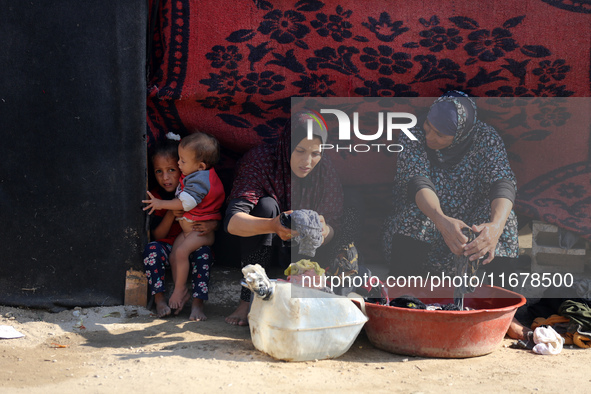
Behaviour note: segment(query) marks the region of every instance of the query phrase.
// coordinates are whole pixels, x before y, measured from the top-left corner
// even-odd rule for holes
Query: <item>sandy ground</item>
[[[188,309],[178,316],[159,319],[142,307],[118,306],[68,310],[57,313],[0,306],[0,325],[12,326],[26,337],[15,339],[0,339],[0,393],[105,393],[110,392],[185,393],[234,392],[238,393],[349,392],[392,392],[415,393],[446,392],[506,392],[529,393],[552,392],[589,393],[591,386],[591,350],[566,347],[561,354],[554,356],[540,356],[529,351],[509,348],[513,340],[507,339],[490,355],[465,359],[426,359],[391,354],[374,348],[362,332],[349,351],[337,359],[294,363],[277,361],[253,348],[248,328],[227,325],[222,317],[229,311],[210,307],[209,320],[202,322],[188,321]]]

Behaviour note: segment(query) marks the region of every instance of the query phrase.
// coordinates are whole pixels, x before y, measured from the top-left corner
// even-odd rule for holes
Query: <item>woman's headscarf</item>
[[[453,135],[454,138],[451,145],[441,150],[433,150],[427,148],[428,154],[442,166],[450,166],[458,163],[471,146],[477,127],[477,107],[473,100],[465,93],[458,91],[449,91],[437,99],[432,105],[427,116],[430,123],[440,132],[446,135]]]
[[[312,129],[313,135],[318,136],[325,144],[327,133],[326,126],[319,114],[312,111],[305,111],[294,114],[286,124],[283,132],[275,144],[270,145],[264,144],[249,151],[241,160],[237,170],[237,174],[229,199],[242,198],[256,205],[259,199],[265,196],[270,196],[278,202],[281,211],[292,209],[312,209],[325,217],[327,223],[335,227],[340,220],[344,200],[341,185],[335,170],[327,157],[323,157],[311,172],[305,178],[298,178],[292,174],[290,163],[292,152],[300,141],[306,137],[308,119],[312,119]]]

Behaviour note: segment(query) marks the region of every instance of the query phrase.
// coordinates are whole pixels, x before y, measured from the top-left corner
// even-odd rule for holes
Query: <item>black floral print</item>
[[[231,45],[226,48],[225,46],[217,45],[212,48],[212,52],[207,53],[206,56],[207,59],[212,61],[210,65],[214,68],[221,68],[225,66],[227,69],[232,70],[236,69],[243,56],[238,52],[238,47]]]
[[[314,52],[316,56],[307,59],[308,68],[311,70],[324,69],[322,68],[331,69],[347,75],[358,73],[358,69],[352,60],[353,55],[358,54],[360,50],[355,47],[348,47],[343,45],[338,47],[336,51],[330,47],[325,47]]]
[[[566,90],[566,86],[564,85],[559,86],[555,84],[547,85],[542,84],[538,84],[538,88],[532,90],[536,97],[566,97],[573,96],[574,92]]]
[[[392,80],[388,78],[379,78],[378,82],[372,81],[365,81],[364,83],[365,87],[356,88],[355,92],[361,96],[386,97],[418,97],[418,93],[412,91],[408,85],[401,84],[397,84]]]
[[[476,57],[481,61],[490,62],[495,61],[505,55],[505,53],[515,50],[518,46],[509,30],[500,28],[496,28],[491,32],[485,29],[478,30],[473,32],[468,35],[468,39],[470,42],[465,45],[464,48],[469,55]]]
[[[316,16],[316,20],[312,20],[310,23],[311,25],[321,37],[327,37],[330,35],[333,40],[337,42],[342,42],[346,39],[351,38],[353,34],[350,29],[354,26],[346,19],[350,17],[352,10],[344,11],[341,6],[337,6],[336,11],[337,15],[327,15],[323,13],[318,13]]]
[[[403,22],[401,21],[392,22],[390,15],[386,12],[382,12],[377,20],[372,17],[369,17],[369,22],[362,23],[362,25],[368,28],[371,32],[375,34],[378,39],[385,42],[392,42],[396,37],[409,30],[409,27],[403,27]]]
[[[439,59],[433,55],[419,55],[414,58],[414,60],[420,63],[422,68],[415,77],[415,81],[426,82],[432,81],[438,79],[451,79],[460,83],[465,81],[465,73],[461,71],[461,67],[450,59]]]
[[[540,107],[540,113],[534,114],[533,118],[538,121],[542,127],[556,126],[560,126],[564,125],[571,115],[564,107]]]
[[[498,27],[482,28],[477,20],[464,16],[454,16],[442,21],[437,15],[417,20],[425,28],[416,32],[417,42],[402,39],[413,37],[403,21],[394,19],[390,12],[382,12],[377,16],[369,16],[356,27],[353,21],[353,12],[338,5],[330,11],[325,3],[315,0],[298,2],[293,9],[274,9],[271,2],[257,8],[264,13],[257,29],[239,29],[229,34],[226,39],[232,45],[214,45],[205,56],[212,68],[220,70],[199,81],[219,96],[217,101],[211,96],[197,101],[204,107],[231,112],[236,105],[231,98],[241,91],[249,95],[258,94],[271,97],[256,104],[248,102],[240,113],[219,118],[233,125],[249,125],[252,117],[263,119],[275,109],[284,107],[290,98],[277,95],[290,85],[299,89],[298,94],[321,97],[337,96],[336,79],[329,73],[333,71],[359,79],[363,83],[353,88],[355,93],[367,97],[417,96],[420,89],[411,89],[412,85],[444,80],[450,81],[437,87],[442,92],[458,89],[469,92],[473,89],[489,86],[494,87],[483,91],[489,97],[569,96],[574,94],[555,82],[564,80],[571,70],[564,59],[542,59],[532,62],[532,58],[545,58],[552,54],[545,46],[527,44],[519,45],[513,36],[512,30],[524,22],[526,15],[518,15],[508,19]],[[307,37],[312,31],[337,43],[350,42],[346,45],[309,48]],[[397,39],[401,40],[399,46],[381,45],[360,47],[356,42],[370,42],[363,29],[376,37],[372,39],[390,43]],[[457,64],[454,57],[441,54],[462,49],[470,56],[464,65]],[[537,76],[540,82],[537,87],[525,87],[525,78],[528,74]],[[478,61],[491,63],[499,60],[505,61],[495,67],[468,68]],[[509,57],[518,47],[527,59]],[[286,51],[276,44],[292,44]],[[404,79],[391,77],[404,74]]]
[[[285,77],[277,74],[271,71],[265,71],[259,74],[257,73],[250,73],[246,75],[246,79],[241,80],[241,84],[244,88],[245,93],[250,94],[257,93],[263,95],[269,95],[275,92],[283,90],[286,87],[280,83],[285,81]]]
[[[574,183],[570,182],[571,183],[566,183],[559,186],[557,190],[560,196],[568,198],[574,198],[579,199],[584,197],[586,193],[585,187],[581,185],[578,185]]]
[[[217,109],[221,111],[225,111],[229,110],[232,106],[236,105],[231,96],[215,97],[217,96],[209,96],[202,100],[197,100],[204,108]]]
[[[367,47],[363,49],[364,55],[359,56],[360,61],[364,63],[366,68],[370,70],[378,70],[380,74],[386,75],[390,75],[393,73],[402,74],[408,71],[414,64],[409,60],[411,57],[408,53],[400,52],[395,53],[390,46],[382,45],[376,49]]]
[[[210,79],[203,79],[199,82],[209,86],[208,92],[216,91],[220,95],[234,95],[236,91],[241,91],[238,83],[243,77],[238,75],[238,71],[234,71],[228,72],[222,71],[218,74],[210,73]]]
[[[255,126],[254,129],[266,142],[273,142],[282,131],[287,121],[287,118],[275,118],[270,120],[265,123]]]
[[[305,37],[311,31],[304,23],[306,19],[303,14],[297,11],[290,10],[283,12],[277,9],[270,12],[264,16],[264,20],[259,26],[258,31],[265,35],[270,35],[270,38],[282,44],[288,44]]]
[[[533,93],[532,95],[527,88],[519,86],[518,87],[506,86],[500,86],[498,89],[486,91],[486,96],[497,97],[533,97]]]
[[[439,26],[435,26],[430,29],[421,31],[419,35],[424,38],[418,43],[422,46],[428,48],[433,52],[440,52],[445,48],[449,50],[453,50],[457,48],[459,44],[463,42],[463,38],[459,35],[460,31],[454,28],[445,29],[444,27]]]
[[[539,63],[539,68],[533,69],[532,73],[539,77],[540,82],[545,83],[549,83],[552,79],[558,81],[562,80],[566,77],[566,73],[570,70],[570,66],[565,65],[565,60],[559,59],[551,63],[549,60],[545,60]]]
[[[312,96],[318,96],[323,97],[330,96],[334,96],[335,92],[330,89],[330,86],[336,82],[334,80],[330,80],[328,75],[324,74],[322,75],[318,75],[312,72],[309,77],[304,75],[300,76],[300,80],[291,84],[300,88],[299,94],[306,94]]]

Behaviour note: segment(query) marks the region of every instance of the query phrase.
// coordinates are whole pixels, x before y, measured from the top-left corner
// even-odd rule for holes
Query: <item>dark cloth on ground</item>
[[[573,321],[580,325],[580,331],[587,332],[591,332],[591,307],[586,303],[582,302],[578,302],[574,300],[565,300],[560,306],[558,311],[560,315],[565,316],[569,318]]]

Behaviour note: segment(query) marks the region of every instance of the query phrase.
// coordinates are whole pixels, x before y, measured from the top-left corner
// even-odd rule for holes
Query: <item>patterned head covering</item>
[[[437,161],[441,164],[452,164],[457,162],[467,151],[472,143],[473,138],[478,128],[477,112],[477,108],[475,103],[466,93],[458,91],[449,91],[437,99],[432,105],[427,116],[430,123],[440,132],[446,135],[454,135],[451,145],[443,149],[435,151]]]
[[[477,115],[476,103],[465,93],[458,91],[449,91],[437,99],[432,105],[427,117],[429,121],[437,130],[446,135],[454,136],[454,142],[460,143],[466,139],[473,129],[476,123]]]

